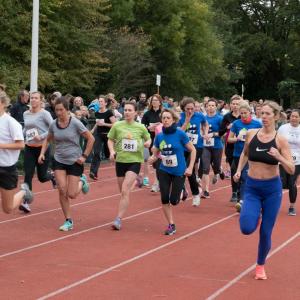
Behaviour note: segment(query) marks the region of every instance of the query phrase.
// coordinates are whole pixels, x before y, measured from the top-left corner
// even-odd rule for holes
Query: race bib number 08
[[[38,136],[38,130],[35,128],[33,128],[26,131],[26,141],[30,141],[34,139],[34,137]]]
[[[137,140],[126,139],[122,139],[122,150],[128,152],[137,152]]]
[[[210,138],[209,140],[204,139],[204,146],[209,147],[213,147],[214,145],[214,138]]]
[[[165,167],[177,167],[178,165],[177,156],[175,155],[171,155],[167,156],[162,156],[162,162]]]

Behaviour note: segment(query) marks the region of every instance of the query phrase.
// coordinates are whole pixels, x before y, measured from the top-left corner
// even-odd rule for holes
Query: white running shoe
[[[195,206],[199,206],[201,201],[200,198],[200,196],[199,195],[195,195],[194,197],[193,195],[193,201],[192,205]]]
[[[159,184],[155,183],[154,183],[151,188],[151,192],[159,192],[160,191]]]

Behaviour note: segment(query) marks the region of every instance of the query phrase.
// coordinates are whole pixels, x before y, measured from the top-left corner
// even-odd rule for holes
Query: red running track
[[[109,164],[101,168],[100,181],[91,183],[91,192],[85,196],[81,195],[71,204],[75,225],[73,232],[59,232],[58,228],[64,220],[59,206],[57,190],[52,190],[49,183],[41,184],[34,180],[35,200],[32,205],[32,213],[27,215],[17,212],[10,216],[0,213],[0,226],[1,230],[0,261],[1,274],[0,281],[1,294],[0,299],[155,299],[300,299],[300,287],[298,280],[300,273],[300,262],[298,255],[300,249],[299,234],[299,217],[287,217],[288,195],[284,194],[281,211],[273,234],[273,246],[266,267],[269,279],[265,281],[257,281],[252,278],[256,258],[258,235],[244,236],[239,232],[238,215],[228,200],[230,196],[230,182],[226,180],[212,187],[211,199],[203,199],[200,206],[196,208],[191,206],[191,201],[182,202],[174,209],[177,228],[177,233],[172,237],[162,235],[166,225],[161,209],[159,194],[153,193],[147,188],[138,189],[132,193],[130,206],[120,232],[111,230],[110,225],[116,214],[120,195],[118,190],[113,167]]]

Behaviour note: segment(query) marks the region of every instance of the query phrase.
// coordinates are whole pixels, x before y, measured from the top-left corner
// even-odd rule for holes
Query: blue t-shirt
[[[246,136],[246,132],[250,129],[261,128],[262,126],[260,122],[256,120],[252,119],[252,121],[248,124],[243,123],[240,119],[235,121],[232,124],[231,130],[230,131],[234,133],[236,137],[239,135],[243,136],[244,137]],[[240,140],[236,142],[235,141],[234,148],[233,157],[240,157],[241,154],[243,150],[244,144],[245,142]]]
[[[201,113],[199,112],[195,112],[190,120],[190,123],[188,124],[185,132],[186,132],[190,140],[196,148],[203,148],[203,138],[201,134],[201,124],[205,126],[206,120],[205,116]],[[180,127],[184,124],[186,117],[186,115],[183,111],[180,115],[180,119],[177,125]]]
[[[219,132],[223,117],[223,116],[220,115],[216,113],[215,115],[211,117],[207,115],[206,118],[207,121],[209,126],[209,130],[208,133],[217,132]],[[209,146],[209,144],[206,145],[209,147],[211,147],[215,149],[219,149],[223,148],[223,141],[222,143],[221,137],[217,136],[210,139],[210,144],[213,146]],[[205,143],[204,141],[204,146],[206,146]]]
[[[160,133],[155,137],[154,144],[155,147],[160,150],[162,161],[160,165],[161,170],[175,176],[183,176],[186,169],[186,164],[184,155],[185,149],[185,145],[189,143],[189,139],[187,135],[184,131],[179,128],[178,127],[175,133],[169,134]]]

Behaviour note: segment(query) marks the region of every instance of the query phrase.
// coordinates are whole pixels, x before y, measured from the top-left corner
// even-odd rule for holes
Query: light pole
[[[39,0],[33,0],[32,24],[32,41],[31,62],[31,70],[30,87],[30,92],[37,91],[38,87],[37,83],[38,81],[38,50],[39,30]]]

